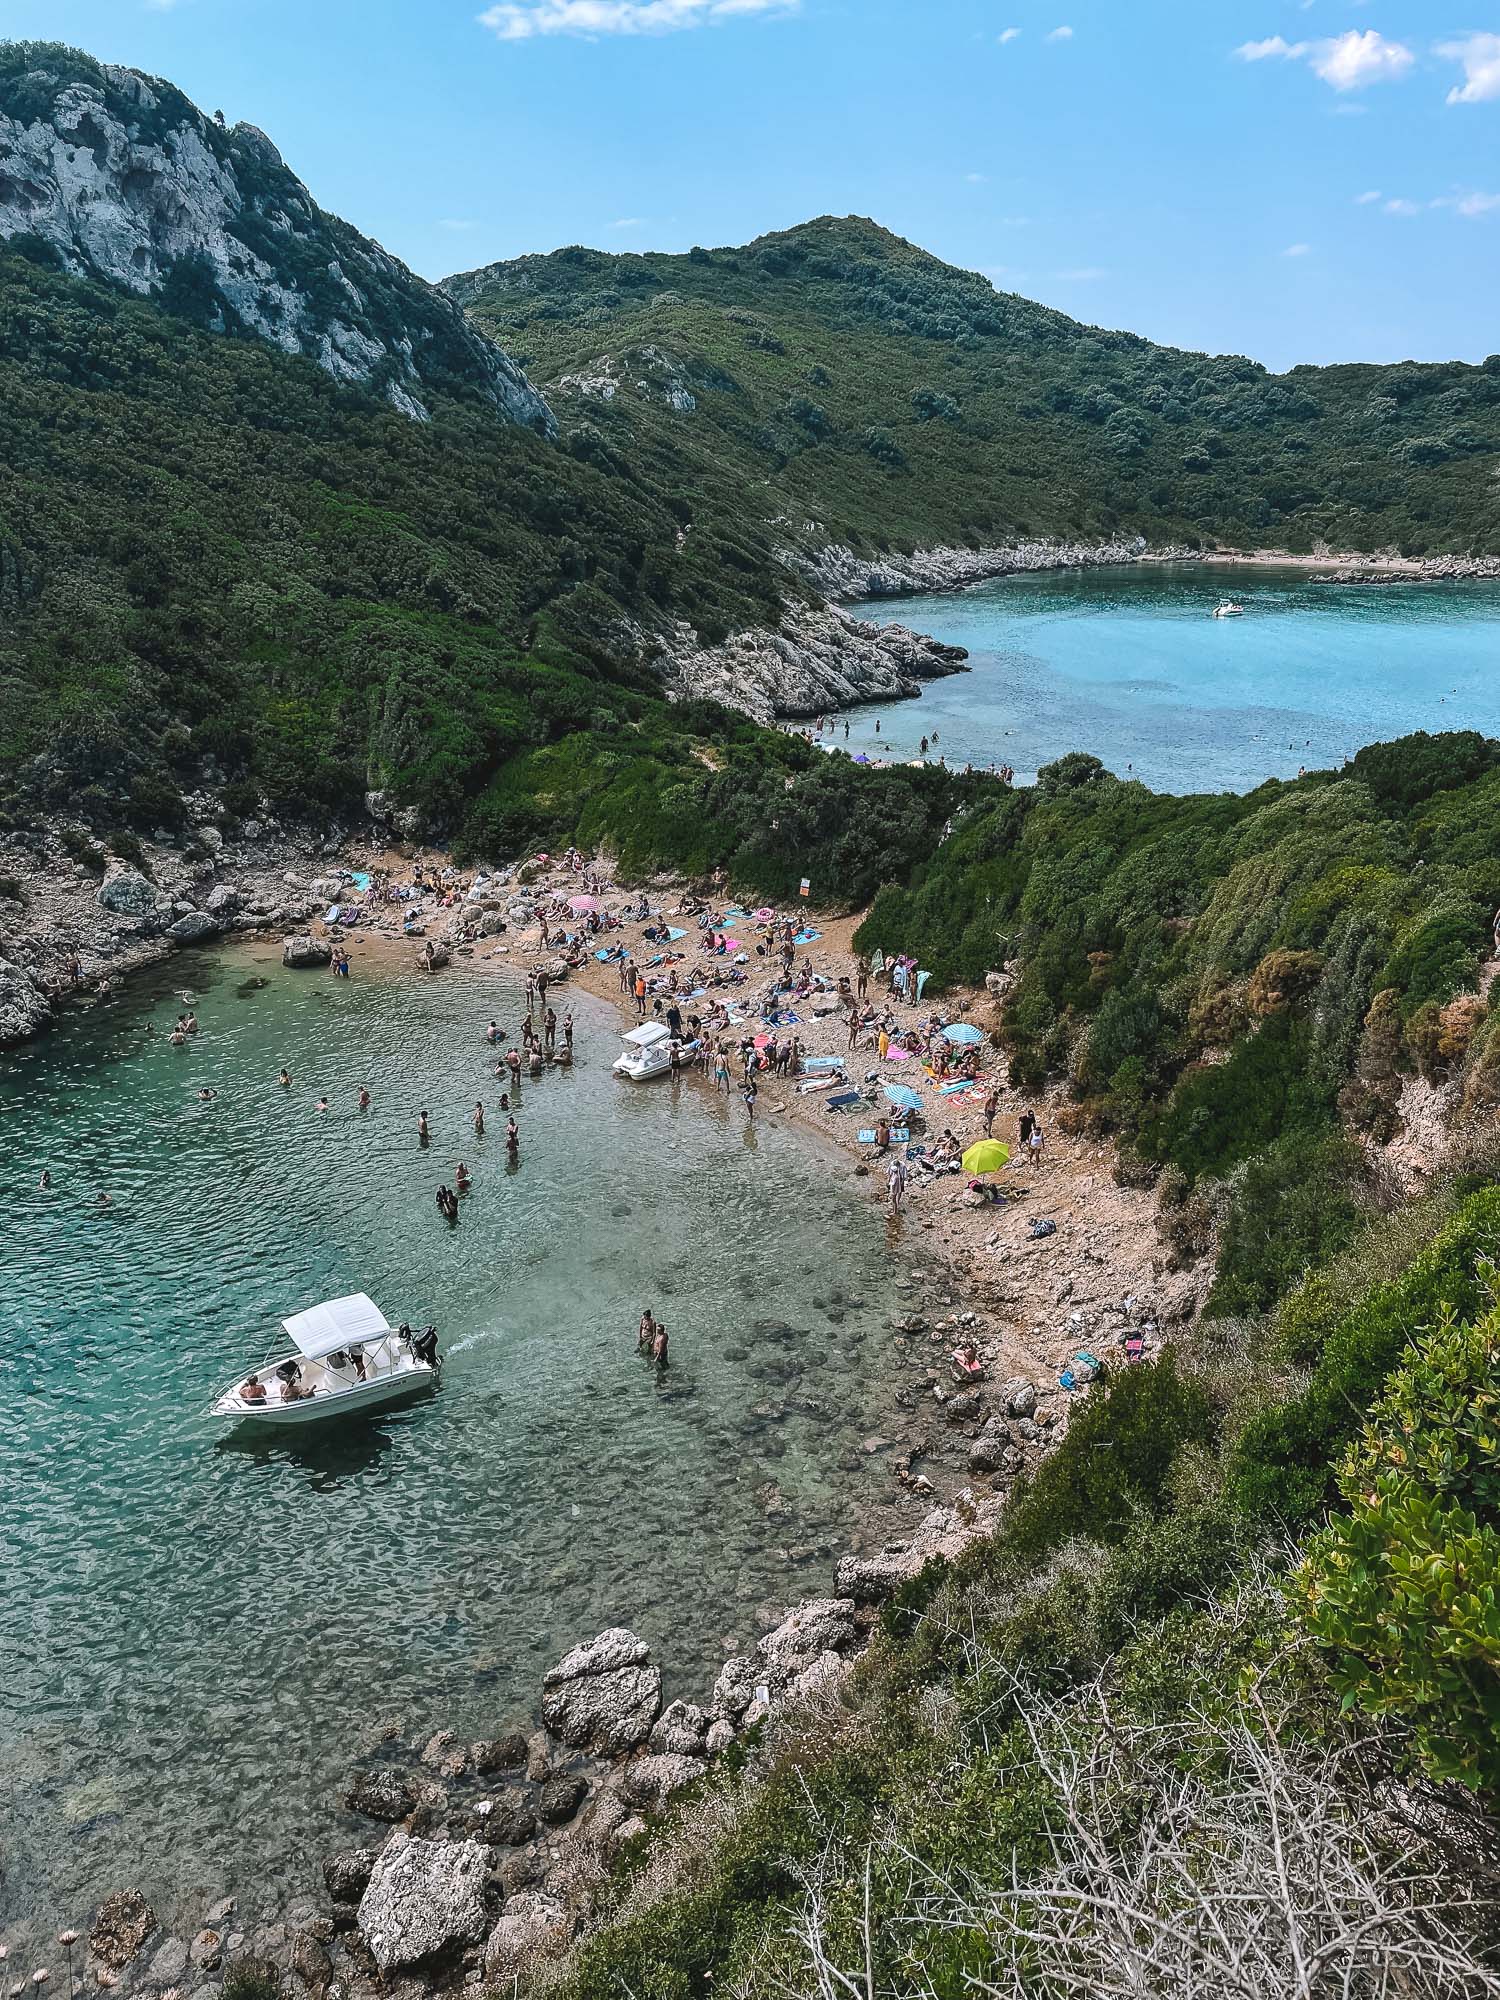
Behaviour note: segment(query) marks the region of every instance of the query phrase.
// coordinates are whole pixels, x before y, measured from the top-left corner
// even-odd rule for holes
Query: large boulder
[[[149,916],[156,907],[157,889],[138,869],[120,861],[107,865],[105,876],[96,894],[96,901],[101,908],[114,914],[135,917]]]
[[[26,972],[9,961],[0,958],[0,1046],[21,1040],[39,1031],[50,1017],[51,1009],[46,998]]]
[[[565,1744],[616,1756],[641,1744],[648,1737],[661,1707],[661,1673],[649,1660],[649,1649],[636,1635],[623,1628],[613,1628],[573,1650],[543,1677],[542,1717],[548,1729]]]
[[[679,1699],[671,1703],[661,1714],[650,1734],[649,1748],[654,1752],[693,1756],[704,1755],[704,1740],[713,1717],[700,1706]]]
[[[968,1470],[975,1474],[1000,1474],[1012,1475],[1023,1468],[1024,1458],[1013,1442],[1005,1424],[999,1418],[992,1418],[972,1444],[968,1456]]]
[[[96,1912],[89,1936],[90,1952],[99,1965],[117,1972],[135,1958],[156,1927],[155,1913],[139,1891],[128,1889],[107,1895]]]
[[[734,1655],[726,1660],[715,1682],[711,1698],[712,1709],[716,1718],[737,1722],[754,1698],[759,1677],[756,1663],[744,1655]]]
[[[215,934],[220,927],[217,920],[206,912],[196,910],[185,913],[169,926],[167,934],[174,941],[185,944],[200,942]]]
[[[376,1859],[376,1851],[370,1847],[342,1851],[325,1859],[323,1863],[324,1882],[334,1903],[353,1904],[359,1901],[368,1885]]]
[[[1036,1411],[1038,1400],[1037,1391],[1034,1384],[1026,1378],[1017,1376],[1009,1379],[1001,1385],[997,1393],[1009,1416],[1016,1419],[1031,1418]]]
[[[325,967],[331,963],[332,951],[328,943],[305,934],[288,937],[283,943],[283,964],[288,967],[298,969]]]
[[[779,1626],[760,1641],[759,1651],[769,1668],[793,1676],[825,1652],[837,1653],[853,1642],[856,1635],[854,1620],[855,1605],[851,1598],[809,1600],[795,1608]]]
[[[437,1842],[414,1837],[397,1827],[378,1856],[359,1907],[359,1929],[382,1973],[436,1960],[484,1937],[487,1919],[484,1897],[488,1860],[486,1848],[477,1841]]]
[[[233,915],[239,904],[239,890],[231,884],[219,884],[211,890],[205,900],[205,909],[212,915],[222,921]]]

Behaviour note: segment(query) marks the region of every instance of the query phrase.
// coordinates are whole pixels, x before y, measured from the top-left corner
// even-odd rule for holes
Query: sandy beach
[[[998,1181],[1014,1201],[976,1207],[961,1173],[925,1177],[914,1164],[902,1213],[887,1218],[893,1251],[914,1262],[922,1295],[913,1310],[928,1323],[912,1339],[932,1349],[922,1368],[935,1386],[932,1415],[952,1387],[947,1362],[959,1313],[967,1313],[990,1379],[1031,1378],[1056,1422],[1065,1420],[1069,1398],[1056,1379],[1080,1349],[1120,1363],[1127,1326],[1145,1330],[1146,1353],[1192,1317],[1202,1299],[1198,1274],[1169,1269],[1156,1231],[1154,1195],[1116,1182],[1112,1143],[1065,1130],[1066,1088],[1024,1095],[1011,1086],[998,1036],[1001,1002],[984,989],[945,992],[908,1005],[872,979],[869,997],[896,1022],[896,1046],[931,1016],[970,1022],[983,1033],[977,1089],[942,1097],[916,1058],[881,1060],[872,1043],[848,1051],[848,1014],[835,1004],[839,979],[854,982],[858,960],[852,941],[863,913],[828,915],[803,906],[790,914],[820,934],[795,955],[828,983],[820,1010],[800,1005],[796,1030],[804,1058],[843,1057],[859,1104],[831,1111],[824,1092],[799,1092],[796,1078],[759,1074],[755,1117],[790,1121],[824,1151],[829,1171],[860,1177],[869,1202],[889,1211],[885,1159],[859,1138],[885,1110],[884,1084],[918,1086],[926,1102],[926,1124],[912,1139],[933,1145],[946,1127],[965,1149],[983,1134],[983,1102],[992,1088],[1000,1100],[993,1131],[1013,1155]],[[600,911],[612,915],[646,894],[650,917],[630,917],[589,939],[585,962],[548,995],[561,1020],[569,989],[580,987],[617,1008],[622,1032],[636,1020],[621,990],[617,962],[600,963],[593,949],[620,945],[642,966],[661,950],[642,931],[664,919],[689,933],[675,948],[680,976],[698,960],[696,917],[684,911],[684,886],[659,882],[646,891],[603,888]],[[475,914],[472,904],[444,910],[429,901],[426,934],[473,970],[528,970],[557,961],[532,922],[466,944],[461,934]],[[402,937],[396,906],[373,908],[370,923],[337,931],[357,977],[361,957],[376,953],[427,979],[418,959],[424,939]],[[746,1021],[726,1038],[766,1031],[749,1001],[771,978],[752,946],[771,933],[747,913],[735,921],[752,947],[745,983],[731,992]],[[507,903],[519,894],[563,903],[582,887],[578,875],[557,867],[527,869],[528,889],[508,883],[496,893]],[[394,881],[408,880],[419,858],[430,880],[442,856],[370,855],[357,865]],[[1018,1143],[1018,1116],[1029,1106],[1046,1133],[1041,1163],[1033,1170]],[[613,1062],[617,1048],[579,1050],[580,1062]],[[689,1070],[686,1087],[712,1093],[713,1079]],[[732,1100],[740,1117],[738,1059],[732,1057]],[[1047,1235],[1031,1235],[1032,1218],[1055,1225]],[[715,911],[739,907],[727,887]],[[579,919],[553,914],[549,926],[576,926]],[[315,921],[308,931],[327,940],[330,927]],[[902,947],[894,937],[883,944],[888,956]],[[621,1080],[620,1089],[660,1088]]]

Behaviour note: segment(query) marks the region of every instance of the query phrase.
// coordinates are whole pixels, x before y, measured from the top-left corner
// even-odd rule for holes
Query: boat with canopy
[[[280,1322],[294,1352],[278,1357],[276,1345],[260,1367],[238,1377],[210,1404],[210,1415],[280,1426],[303,1425],[371,1412],[434,1387],[440,1367],[434,1326],[415,1334],[406,1324],[393,1328],[369,1295],[359,1293],[314,1305]]]

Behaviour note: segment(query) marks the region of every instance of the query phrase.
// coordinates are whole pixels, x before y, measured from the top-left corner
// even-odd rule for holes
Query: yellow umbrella
[[[962,1165],[965,1172],[977,1175],[998,1171],[1008,1163],[1010,1156],[1009,1148],[1001,1142],[991,1139],[983,1139],[971,1146],[962,1156]]]

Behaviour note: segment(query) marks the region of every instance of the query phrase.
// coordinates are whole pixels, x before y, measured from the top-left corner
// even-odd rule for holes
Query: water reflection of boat
[[[311,1307],[281,1322],[297,1355],[277,1360],[274,1348],[262,1366],[237,1378],[211,1403],[210,1414],[279,1427],[308,1425],[368,1413],[432,1388],[438,1373],[435,1328],[414,1335],[408,1327],[392,1328],[368,1295],[356,1294]]]
[[[1212,614],[1215,619],[1219,619],[1244,615],[1245,608],[1242,603],[1226,600],[1216,606]]]

